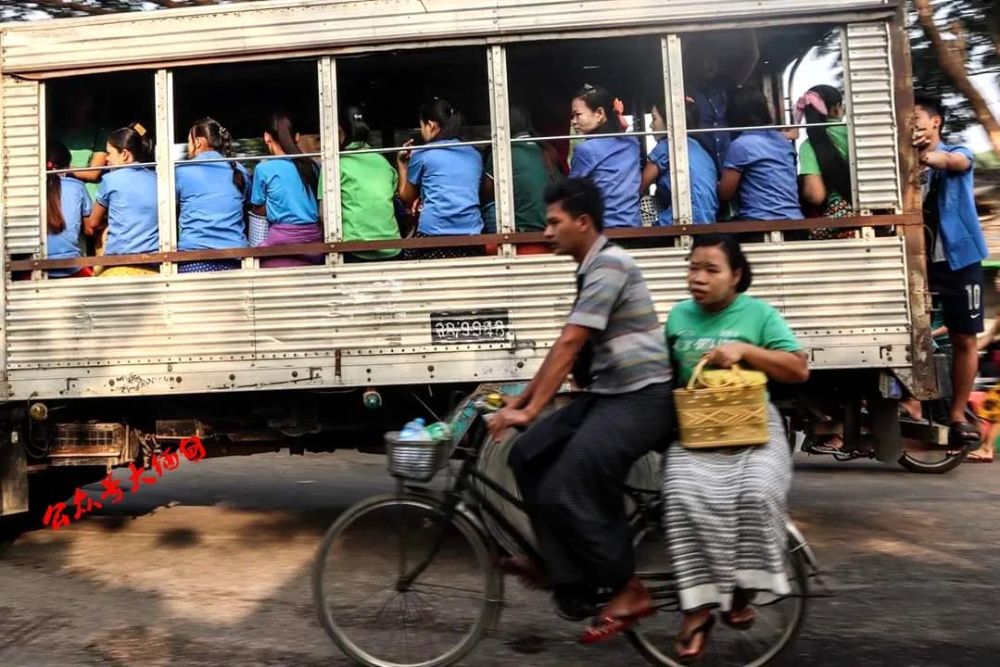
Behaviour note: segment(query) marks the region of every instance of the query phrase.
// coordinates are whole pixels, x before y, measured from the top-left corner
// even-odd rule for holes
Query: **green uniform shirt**
[[[343,155],[340,160],[341,204],[344,241],[373,241],[401,238],[395,215],[393,201],[397,189],[398,179],[397,172],[381,154],[370,153],[357,155]],[[351,253],[365,259],[383,259],[400,254],[399,248]],[[356,142],[346,146],[344,150],[358,150],[372,148],[367,143]]]
[[[726,309],[716,312],[707,312],[692,300],[682,302],[674,306],[669,314],[665,329],[667,344],[678,372],[678,386],[686,385],[694,369],[704,355],[715,347],[727,342],[742,342],[766,349],[793,352],[799,351],[801,347],[791,330],[779,312],[769,304],[741,293]]]
[[[519,232],[532,232],[543,231],[545,227],[545,214],[544,191],[547,185],[552,182],[553,177],[546,168],[541,146],[537,143],[512,143],[513,184],[515,215],[515,229]],[[493,176],[493,159],[486,159],[486,173],[491,179]]]
[[[822,172],[814,149],[810,140],[806,139],[801,146],[799,153],[799,176],[816,175],[821,176]],[[848,135],[846,126],[834,126],[825,128],[832,144],[843,159],[848,160]],[[826,205],[832,205],[841,199],[840,194],[832,192],[828,194]]]
[[[69,166],[73,168],[84,168],[89,167],[94,153],[106,151],[106,132],[102,129],[89,128],[71,133],[61,138],[61,140],[70,152],[71,160]],[[86,188],[92,199],[95,198],[99,183],[85,183]]]

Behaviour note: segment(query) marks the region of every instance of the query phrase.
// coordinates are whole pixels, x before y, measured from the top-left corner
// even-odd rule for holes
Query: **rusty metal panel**
[[[135,278],[12,283],[8,296],[9,383],[12,398],[134,395],[302,387],[359,386],[437,382],[503,380],[529,378],[558,333],[574,297],[573,267],[569,259],[543,255],[508,258],[495,256],[436,262],[396,262]],[[814,367],[906,367],[910,337],[905,265],[901,238],[887,238],[746,245],[756,276],[751,293],[779,307],[812,355]],[[432,312],[506,311],[510,327],[496,342],[442,344],[432,335]],[[663,320],[671,305],[686,297],[684,249],[634,250]]]
[[[837,4],[815,0],[712,0],[538,0],[317,0],[306,4],[298,0],[285,0],[226,6],[5,25],[1,67],[8,72],[40,72],[79,67],[110,67],[177,60],[203,59],[365,45],[400,44],[411,41],[506,37],[511,35],[568,31],[658,28],[674,25],[697,26],[725,21],[793,19],[822,21],[823,17],[855,12],[860,15],[892,9],[895,0],[846,0]]]
[[[858,205],[859,210],[901,210],[901,204],[896,141],[897,129],[894,108],[894,84],[888,27],[886,23],[850,24],[846,30],[845,89],[848,93],[848,105],[855,142],[855,150]]]
[[[20,80],[12,77],[4,76],[2,93],[3,171],[3,220],[5,249],[10,254],[34,254],[40,250],[41,209],[41,197],[42,146],[40,125],[41,85],[37,82]]]

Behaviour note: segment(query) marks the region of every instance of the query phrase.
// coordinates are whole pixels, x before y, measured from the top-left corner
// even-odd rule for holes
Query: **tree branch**
[[[55,10],[70,11],[75,11],[93,15],[99,15],[115,13],[114,9],[107,9],[103,7],[84,4],[80,2],[57,0],[33,0],[35,3],[44,7],[49,7]]]
[[[952,83],[956,90],[968,100],[978,121],[982,124],[990,139],[995,156],[1000,157],[1000,125],[982,96],[971,82],[966,66],[963,50],[964,40],[964,28],[953,44],[943,39],[942,35],[934,19],[934,8],[929,0],[913,0],[917,13],[917,19],[937,58],[942,71]]]

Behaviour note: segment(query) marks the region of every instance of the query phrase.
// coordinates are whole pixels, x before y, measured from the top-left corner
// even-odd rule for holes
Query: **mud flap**
[[[866,398],[871,422],[871,434],[874,440],[873,444],[876,460],[887,463],[895,463],[900,458],[904,449],[899,416],[899,399],[883,397],[879,392],[874,392]]]
[[[18,440],[16,432],[4,434],[0,442],[0,516],[28,512],[28,486],[25,451]]]

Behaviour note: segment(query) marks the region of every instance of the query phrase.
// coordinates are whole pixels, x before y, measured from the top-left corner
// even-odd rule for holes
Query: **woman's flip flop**
[[[587,628],[578,641],[583,644],[592,644],[605,641],[631,628],[640,620],[655,614],[655,609],[651,606],[642,611],[630,614],[618,616],[604,615],[597,617],[595,624]]]
[[[707,650],[709,637],[716,621],[714,615],[710,615],[707,620],[684,636],[683,634],[679,635],[676,640],[676,647],[685,648],[691,644],[699,635],[705,636],[700,649],[697,653],[682,656],[678,650],[677,660],[685,665],[695,663],[701,660]]]

